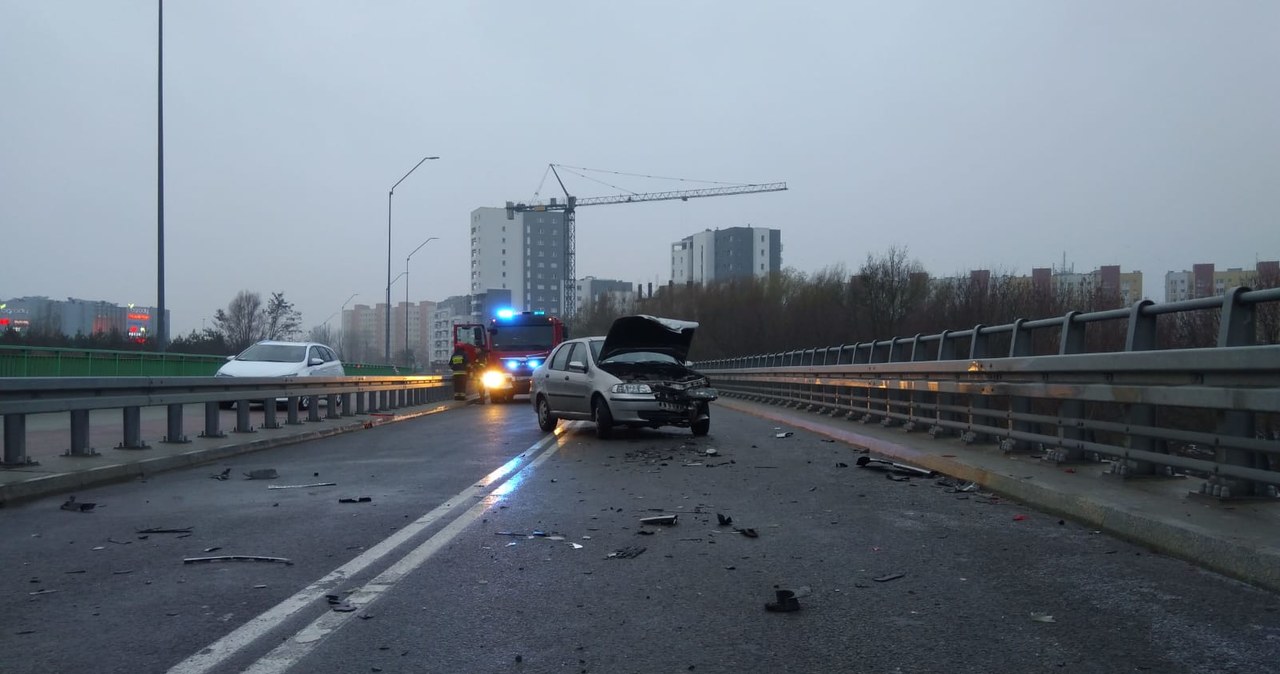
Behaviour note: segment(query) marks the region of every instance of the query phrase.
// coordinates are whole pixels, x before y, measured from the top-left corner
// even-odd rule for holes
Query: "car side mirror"
[[[585,373],[587,369],[585,363],[578,361],[570,361],[568,364],[568,369],[572,371]]]
[[[309,360],[309,365],[314,366],[323,365],[325,361],[322,358],[314,357]]]
[[[231,361],[235,359],[236,357],[236,355],[230,355],[225,358],[227,361]]]

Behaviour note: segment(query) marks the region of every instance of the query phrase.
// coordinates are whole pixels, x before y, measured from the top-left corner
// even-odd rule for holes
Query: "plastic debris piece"
[[[637,557],[645,552],[647,548],[636,546],[629,546],[618,549],[606,556],[606,559],[631,559]]]
[[[274,479],[279,477],[278,472],[274,469],[256,469],[245,473],[244,474],[246,478],[251,480],[260,479]]]
[[[153,528],[137,530],[136,533],[141,534],[188,534],[192,532],[192,527],[187,527],[183,528]]]
[[[1024,521],[1028,519],[1029,518],[1025,515],[1021,514],[1018,514],[1013,517],[1013,521]]]
[[[347,602],[332,605],[332,610],[336,612],[353,612],[357,610],[357,607]]]
[[[765,605],[766,610],[772,612],[794,612],[800,610],[800,606],[794,592],[790,590],[776,590],[775,595],[777,599],[773,602],[767,602]]]
[[[59,507],[63,510],[78,512],[90,512],[96,507],[96,503],[78,502],[73,494]]]
[[[670,515],[666,515],[641,518],[639,522],[643,525],[676,525],[678,515],[672,514]]]
[[[911,480],[911,476],[905,475],[899,475],[891,473],[888,473],[884,476],[889,480],[897,482],[906,482]]]
[[[183,563],[186,564],[207,563],[241,561],[249,561],[275,563],[281,563],[287,565],[293,565],[292,561],[286,558],[278,557],[247,555],[224,555],[224,556],[184,558]]]
[[[92,548],[93,551],[100,551],[105,549],[105,547],[103,546],[97,546]]]
[[[1044,623],[1055,623],[1056,621],[1052,615],[1033,612],[1029,614],[1032,621]]]
[[[114,570],[113,575],[125,575],[130,574],[134,571],[131,569],[126,569],[128,570],[115,571]]]
[[[285,489],[296,489],[320,487],[333,486],[337,486],[336,483],[330,482],[317,483],[296,485],[268,485],[268,489],[274,490]]]
[[[253,585],[253,589],[266,589],[268,586],[264,584]]]
[[[873,580],[876,582],[888,582],[902,578],[906,575],[902,573],[894,573],[874,578]]]
[[[221,473],[214,475],[210,475],[211,478],[216,480],[225,481],[229,479],[231,468],[225,468]]]
[[[732,524],[732,517],[717,513],[717,518],[720,526],[728,526]]]
[[[222,549],[220,546],[213,546],[215,547],[210,547],[203,550],[206,553],[215,552]]]
[[[582,544],[571,542],[570,544],[573,548],[574,549],[581,549],[584,547]]]
[[[901,474],[925,477],[932,476],[935,472],[925,469],[880,459],[875,459],[868,456],[861,456],[855,461],[859,467],[867,469],[884,471]]]
[[[782,432],[775,434],[775,438],[788,438],[793,436],[793,432],[788,431],[786,432]]]
[[[644,536],[654,535],[655,532],[650,530],[639,530],[635,533],[638,535],[646,535]]]
[[[507,547],[512,547],[518,545],[518,543],[513,541],[507,544]]]
[[[746,537],[751,538],[758,538],[758,533],[755,529],[751,528],[743,528],[739,529],[734,530]]]
[[[563,541],[567,539],[562,535],[553,535],[546,538],[550,539],[548,540],[557,541]]]
[[[839,468],[845,468],[849,467],[847,463],[842,462],[838,462],[834,465]]]
[[[714,448],[708,448],[703,452],[708,456],[714,456],[718,454],[718,451]]]

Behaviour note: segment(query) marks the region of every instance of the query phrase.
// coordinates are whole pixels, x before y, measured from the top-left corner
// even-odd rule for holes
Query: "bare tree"
[[[927,277],[921,264],[917,260],[908,260],[906,247],[893,246],[879,258],[870,253],[854,279],[854,303],[859,312],[861,320],[877,338],[887,338],[899,334],[913,308],[918,308],[927,296],[928,286]]]
[[[214,327],[221,335],[232,352],[238,353],[252,344],[264,338],[266,331],[261,296],[257,293],[242,289],[231,301],[226,310],[218,309],[213,319]]]
[[[296,338],[300,331],[301,316],[291,303],[285,300],[282,292],[273,292],[265,309],[266,329],[266,339],[291,341]]]
[[[333,330],[327,323],[311,327],[306,336],[307,341],[317,342],[331,346],[335,343]]]

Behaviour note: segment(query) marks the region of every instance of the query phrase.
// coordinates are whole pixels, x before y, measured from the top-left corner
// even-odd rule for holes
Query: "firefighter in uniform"
[[[462,400],[466,398],[468,381],[471,376],[471,370],[476,361],[476,350],[473,345],[457,341],[449,363],[452,374],[454,396],[455,400]]]

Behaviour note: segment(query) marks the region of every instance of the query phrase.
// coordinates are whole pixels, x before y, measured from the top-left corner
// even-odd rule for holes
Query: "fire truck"
[[[494,403],[509,401],[516,395],[528,395],[530,388],[532,372],[547,359],[552,349],[567,338],[566,327],[561,320],[542,311],[525,311],[501,310],[487,325],[484,366],[480,373],[480,384],[489,401]]]

